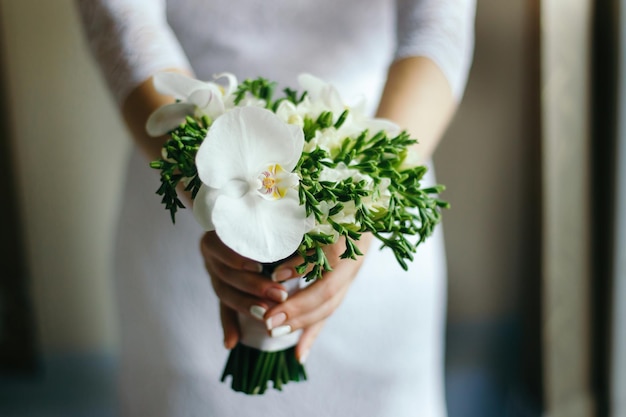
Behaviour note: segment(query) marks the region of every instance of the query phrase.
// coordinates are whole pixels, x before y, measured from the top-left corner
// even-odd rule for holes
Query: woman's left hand
[[[324,273],[322,278],[315,281],[312,284],[291,296],[285,301],[270,308],[265,315],[267,327],[271,334],[281,334],[303,329],[303,334],[296,348],[296,356],[301,363],[305,361],[311,347],[324,325],[326,319],[338,308],[348,291],[364,260],[364,256],[358,256],[356,260],[339,258],[345,249],[345,243],[343,239],[334,244],[326,246],[324,251],[333,270]],[[295,272],[295,267],[302,263],[302,258],[297,256],[276,267],[272,277],[275,281],[283,281],[297,278],[301,275]],[[372,235],[366,232],[356,244],[364,255],[371,244]]]

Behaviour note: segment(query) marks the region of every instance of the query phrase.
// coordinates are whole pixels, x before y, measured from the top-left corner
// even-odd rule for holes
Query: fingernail
[[[279,269],[274,271],[271,276],[272,280],[276,282],[280,282],[284,281],[288,279],[292,276],[292,271],[288,268],[281,268]]]
[[[285,313],[281,312],[271,317],[266,320],[266,326],[268,330],[271,330],[281,325],[286,321],[287,317]]]
[[[274,337],[278,337],[283,336],[289,334],[292,330],[290,325],[284,325],[275,328],[271,330],[271,336]]]
[[[270,288],[266,293],[267,297],[272,300],[276,302],[283,302],[288,298],[288,294],[286,291],[276,288]]]
[[[307,350],[301,355],[300,356],[299,360],[300,364],[304,365],[307,359],[309,354],[309,350]]]
[[[258,263],[254,262],[247,262],[243,264],[242,268],[247,271],[258,273],[262,273],[262,265]]]
[[[265,314],[267,310],[264,307],[256,305],[252,305],[249,310],[252,316],[258,319],[259,320],[263,320]]]

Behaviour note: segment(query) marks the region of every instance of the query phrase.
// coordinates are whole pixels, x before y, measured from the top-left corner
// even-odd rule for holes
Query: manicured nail
[[[265,314],[267,310],[264,307],[256,305],[252,305],[249,310],[252,316],[258,319],[259,320],[263,320]]]
[[[261,273],[263,268],[262,269],[262,265],[256,262],[247,262],[243,264],[242,268],[247,271],[257,273]]]
[[[300,364],[304,365],[307,359],[309,354],[309,350],[306,350],[302,355],[301,353],[299,360]]]
[[[266,326],[268,330],[271,330],[281,325],[286,321],[287,317],[285,313],[281,312],[271,317],[266,320]]]
[[[276,288],[270,288],[266,293],[267,297],[273,301],[278,302],[283,302],[288,298],[288,294],[286,291]]]
[[[281,282],[291,278],[292,274],[291,270],[288,268],[281,268],[279,269],[274,271],[271,276],[272,280],[276,282]]]
[[[290,325],[284,325],[272,329],[271,332],[271,336],[274,337],[278,337],[283,336],[289,334],[292,330]]]

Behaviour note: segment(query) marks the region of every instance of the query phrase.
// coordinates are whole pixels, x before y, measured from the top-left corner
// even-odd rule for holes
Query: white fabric
[[[228,385],[218,382],[228,353],[223,347],[218,304],[199,255],[198,244],[202,231],[188,211],[181,211],[174,226],[153,191],[158,187],[158,175],[137,152],[130,161],[116,248],[117,290],[122,338],[120,388],[123,416],[220,417],[244,416],[301,417],[348,416],[371,417],[446,416],[443,385],[443,335],[445,312],[445,259],[441,229],[420,248],[408,272],[401,270],[390,251],[378,251],[375,243],[342,305],[329,319],[306,361],[309,382],[287,385],[282,393],[272,391],[262,397],[249,397],[231,391]],[[121,102],[133,87],[161,68],[191,66],[199,78],[209,80],[213,74],[230,70],[240,79],[261,76],[295,87],[298,73],[309,72],[336,85],[346,99],[364,93],[373,109],[381,92],[387,68],[394,56],[427,55],[442,67],[457,97],[461,96],[471,56],[474,0],[398,0],[397,5],[390,0],[174,0],[81,0],[80,5],[89,39],[115,97]],[[395,30],[398,15],[397,49]]]
[[[243,334],[240,342],[245,345],[253,347],[264,351],[271,352],[283,350],[296,345],[300,338],[302,331],[298,330],[283,336],[269,337],[264,323],[248,315],[239,313],[239,323]],[[290,296],[294,294],[302,288],[306,287],[310,284],[303,279],[297,280],[290,280],[283,283]]]
[[[76,0],[92,47],[101,65],[105,76],[117,100],[121,102],[132,88],[159,70],[173,68],[195,69],[201,78],[208,80],[216,73],[238,69],[237,76],[254,77],[268,73],[296,87],[295,74],[309,72],[328,80],[330,74],[349,85],[359,81],[379,81],[369,86],[380,87],[382,73],[392,57],[427,56],[437,63],[447,77],[456,98],[461,97],[470,67],[474,39],[473,26],[476,0],[396,0],[395,8],[392,0],[371,0],[366,3],[359,0],[319,0],[313,4],[307,0],[214,0]],[[378,78],[366,75],[362,68],[369,68]],[[280,66],[270,59],[280,53]],[[182,46],[177,41],[171,29],[177,34]],[[370,88],[375,93],[380,88]]]

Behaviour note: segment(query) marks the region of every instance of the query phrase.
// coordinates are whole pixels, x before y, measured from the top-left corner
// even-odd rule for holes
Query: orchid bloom
[[[297,189],[300,178],[293,171],[300,158],[304,143],[304,136],[301,128],[284,122],[269,110],[257,107],[238,107],[217,118],[210,128],[196,155],[196,164],[202,185],[194,201],[194,214],[199,223],[207,230],[214,230],[226,245],[241,255],[260,262],[273,262],[286,258],[296,251],[301,242],[307,227],[305,207],[300,205]]]
[[[165,105],[156,110],[149,118],[145,127],[150,136],[159,136],[165,134],[179,126],[184,121],[186,116],[197,115],[206,115],[212,120],[223,114],[226,109],[225,105],[229,98],[236,89],[237,81],[234,75],[227,73],[216,75],[216,79],[224,77],[228,79],[228,84],[225,88],[213,82],[204,82],[190,78],[182,74],[173,72],[162,72],[156,74],[153,79],[155,89],[160,93],[174,97],[178,102]]]

